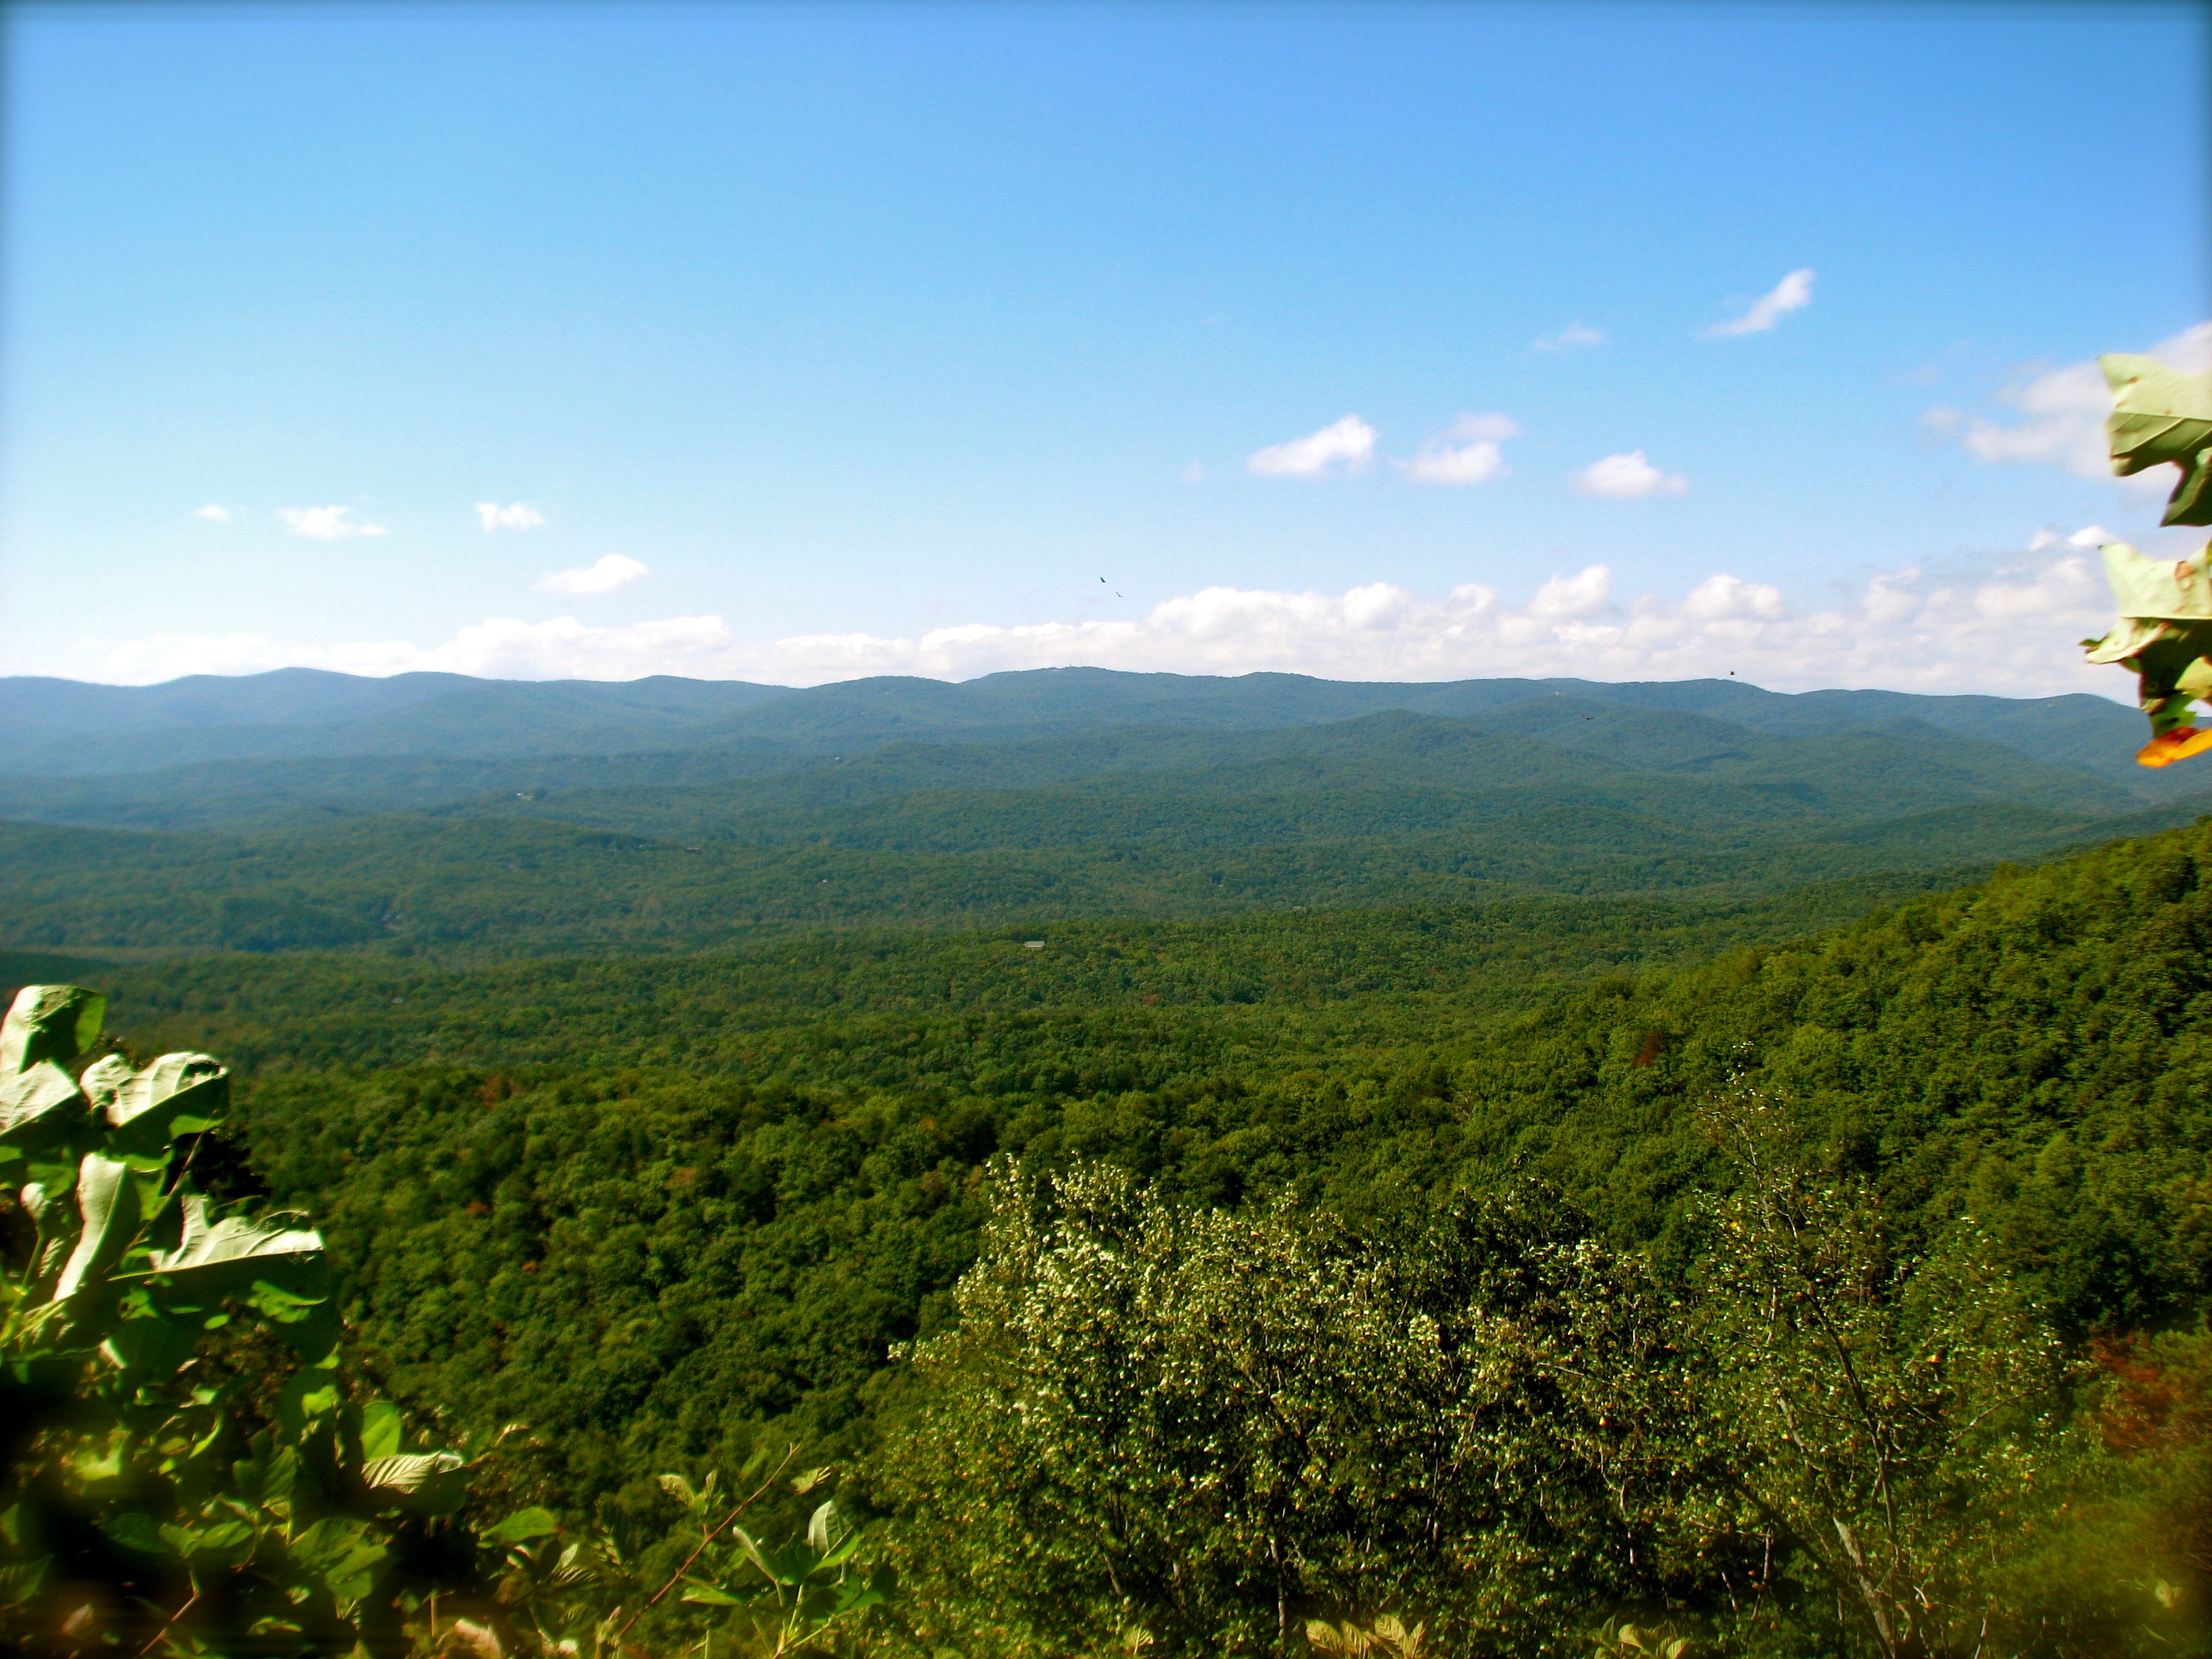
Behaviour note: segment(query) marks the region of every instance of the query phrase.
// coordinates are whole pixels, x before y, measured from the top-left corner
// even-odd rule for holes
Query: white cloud
[[[2120,538],[2100,525],[2091,524],[2063,537],[2054,530],[2047,528],[2037,530],[2028,544],[2030,552],[2039,552],[2051,547],[2064,545],[2078,548],[2096,548]]]
[[[2212,320],[2199,323],[2156,344],[2147,354],[2184,371],[2200,374],[2212,372]]]
[[[278,515],[293,534],[323,541],[337,541],[356,538],[378,537],[388,533],[383,526],[353,522],[350,518],[351,508],[342,505],[321,507],[279,509]]]
[[[1996,399],[2017,417],[2003,422],[1948,409],[1931,409],[1921,416],[1922,424],[1939,432],[1957,432],[1964,447],[1975,459],[1991,464],[2054,465],[2085,478],[2110,480],[2139,496],[2163,495],[2172,489],[2173,477],[2160,466],[2125,479],[2112,479],[2104,423],[2112,409],[2110,395],[2101,371],[2094,361],[2069,364],[2000,390]],[[2212,368],[2212,322],[2208,320],[2157,343],[2146,354],[2194,373]]]
[[[1603,343],[1607,337],[1602,330],[1587,325],[1578,319],[1564,327],[1540,335],[1531,344],[1531,349],[1547,352],[1594,348]]]
[[[612,592],[634,583],[649,574],[648,566],[621,554],[607,554],[589,567],[544,574],[532,584],[535,591],[569,595],[593,595]]]
[[[193,509],[189,516],[217,523],[228,523],[233,514],[228,507],[219,504],[210,503]]]
[[[1571,576],[1563,573],[1551,577],[1539,588],[1528,607],[1529,617],[1540,618],[1583,617],[1601,610],[1609,603],[1612,589],[1610,568],[1595,564]]]
[[[1418,482],[1446,485],[1464,485],[1506,476],[1510,470],[1502,459],[1498,443],[1518,434],[1520,428],[1503,414],[1462,415],[1450,428],[1429,439],[1412,461],[1400,464]]]
[[[2132,687],[2124,673],[2084,665],[2076,641],[2105,629],[2112,608],[2092,551],[2061,546],[1936,569],[1910,564],[1870,573],[1849,587],[1795,593],[1724,572],[1709,574],[1677,598],[1650,593],[1623,599],[1605,565],[1553,574],[1519,604],[1490,586],[1469,582],[1437,597],[1376,581],[1336,594],[1212,587],[1164,602],[1137,620],[951,626],[901,638],[845,632],[740,642],[719,617],[687,617],[601,629],[565,617],[545,623],[489,619],[429,647],[398,641],[283,647],[259,636],[158,637],[125,645],[106,656],[101,678],[142,684],[193,672],[240,673],[296,664],[373,675],[427,668],[497,678],[628,679],[654,673],[809,684],[886,672],[959,679],[998,671],[1074,665],[1194,673],[1285,671],[1351,679],[1431,680],[1506,676],[1575,676],[1606,680],[1736,677],[1782,690],[1850,686],[2033,696],[2080,690],[2125,699]]]
[[[1788,273],[1774,289],[1753,301],[1741,316],[1705,331],[1709,337],[1734,337],[1771,330],[1784,314],[1810,304],[1814,272],[1812,268],[1802,268]]]
[[[1580,493],[1613,499],[1638,499],[1658,494],[1682,495],[1688,489],[1686,480],[1679,475],[1668,475],[1650,463],[1643,450],[1607,456],[1571,476],[1574,486]]]
[[[1763,622],[1780,622],[1787,616],[1782,591],[1771,585],[1747,582],[1727,574],[1715,574],[1698,584],[1685,599],[1682,608],[1684,616],[1704,622],[1752,617]]]
[[[518,501],[502,506],[496,502],[481,501],[474,505],[483,530],[489,532],[502,529],[526,530],[543,526],[545,521],[542,514],[527,504]]]
[[[1261,448],[1248,458],[1247,467],[1255,474],[1274,477],[1316,477],[1326,474],[1334,463],[1343,462],[1346,471],[1356,471],[1367,467],[1372,458],[1376,438],[1376,431],[1355,415],[1347,415],[1332,424],[1306,436]]]

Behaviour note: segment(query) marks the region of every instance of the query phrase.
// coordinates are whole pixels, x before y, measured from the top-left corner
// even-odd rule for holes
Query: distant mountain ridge
[[[245,677],[196,676],[149,687],[116,687],[52,678],[0,678],[0,776],[58,777],[141,771],[215,762],[426,757],[483,762],[557,756],[631,756],[726,750],[806,757],[906,739],[995,743],[1107,726],[1252,732],[1317,724],[1395,710],[1488,723],[1512,707],[1562,697],[1619,709],[1693,715],[1778,736],[1821,736],[1901,717],[2017,751],[2043,764],[2086,771],[2148,803],[2192,792],[2199,785],[2133,767],[2140,718],[2121,705],[2080,694],[2033,700],[1862,690],[1779,694],[1731,680],[1609,683],[1568,679],[1412,683],[1340,682],[1276,672],[1225,678],[1076,668],[1020,671],[956,684],[905,677],[870,678],[805,689],[659,676],[631,682],[486,680],[436,672],[373,678],[296,667]]]

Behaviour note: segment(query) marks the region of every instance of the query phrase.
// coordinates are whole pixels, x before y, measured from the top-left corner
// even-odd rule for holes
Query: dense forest
[[[0,927],[13,947],[112,951],[358,950],[483,963],[527,954],[708,952],[839,929],[969,929],[1101,918],[1200,919],[1247,912],[1478,904],[1540,896],[1732,901],[1878,874],[1953,872],[2188,823],[2211,802],[2185,774],[2109,777],[2115,707],[2080,696],[2029,703],[1856,692],[1784,697],[1735,684],[1601,687],[1571,682],[1356,688],[1275,675],[1213,682],[1076,672],[995,677],[965,686],[866,681],[781,696],[669,731],[671,689],[462,687],[343,727],[183,720],[172,687],[93,699],[136,712],[94,732],[67,733],[74,702],[40,682],[16,683],[0,714],[24,739],[0,783]],[[144,746],[273,745],[295,740],[333,745],[323,758],[225,757],[131,771]],[[611,754],[542,754],[524,712],[561,735],[632,744]],[[277,690],[245,682],[222,693],[233,705]],[[301,711],[337,693],[312,679]],[[580,707],[600,726],[563,726]]]
[[[1553,687],[1500,704],[1518,723],[1387,707],[1239,732],[1128,722],[752,759],[757,773],[340,811],[297,797],[336,765],[253,756],[198,762],[180,802],[252,799],[251,810],[116,828],[183,775],[109,769],[36,783],[74,811],[7,828],[5,986],[77,982],[106,994],[100,1066],[202,1049],[236,1068],[227,1119],[177,1120],[180,1162],[216,1206],[313,1218],[329,1276],[254,1292],[272,1331],[327,1307],[346,1334],[332,1399],[353,1389],[384,1445],[471,1472],[452,1521],[395,1519],[388,1552],[505,1641],[653,1653],[770,1651],[819,1613],[817,1648],[954,1654],[1651,1651],[2095,1654],[2205,1650],[2212,1584],[2212,830],[2189,793],[2103,795],[2055,738],[2039,753],[1908,717],[1783,737],[1678,709],[1589,709]],[[268,1340],[228,1323],[188,1340],[233,1416],[207,1440],[258,1469],[240,1434],[315,1433]],[[777,911],[769,884],[833,868],[851,893]],[[798,1561],[783,1625],[760,1623],[773,1563]],[[714,1528],[741,1486],[757,1560]],[[360,1613],[343,1640],[404,1652]]]

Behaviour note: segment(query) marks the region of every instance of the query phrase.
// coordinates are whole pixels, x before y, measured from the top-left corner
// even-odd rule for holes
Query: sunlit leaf
[[[2191,374],[2139,355],[2109,355],[2098,359],[2115,402],[2106,428],[2115,474],[2126,477],[2163,464],[2178,465],[2182,475],[2172,494],[2162,522],[2168,525],[2212,525],[2212,493],[2207,490],[2208,475],[2212,475],[2212,374]]]
[[[66,1144],[73,1133],[88,1123],[88,1101],[74,1079],[56,1062],[42,1060],[26,1070],[0,1073],[0,1141],[13,1148],[32,1151]]]
[[[686,1588],[681,1598],[684,1602],[716,1607],[732,1607],[744,1605],[743,1599],[708,1584],[692,1580],[686,1580]]]
[[[2137,673],[2139,703],[2150,720],[2154,739],[2193,725],[2193,702],[2212,695],[2212,544],[2186,560],[2151,560],[2127,544],[2114,543],[2102,548],[2106,572],[2122,616],[2113,629],[2100,640],[2086,641],[2090,663],[2117,663]],[[2147,765],[2166,764],[2148,752],[2139,757]]]
[[[279,1333],[306,1359],[326,1353],[338,1334],[335,1311],[326,1304],[327,1269],[320,1233],[293,1224],[294,1218],[283,1216],[210,1218],[210,1206],[198,1194],[184,1195],[180,1242],[174,1250],[152,1252],[148,1269],[113,1276],[116,1285],[161,1280],[160,1296],[165,1302],[210,1305],[229,1298],[246,1299],[274,1323]]]
[[[85,1093],[108,1125],[111,1149],[147,1155],[168,1145],[176,1132],[179,1119],[189,1119],[204,1125],[219,1119],[227,1099],[228,1072],[218,1061],[201,1053],[167,1054],[135,1072],[118,1056],[110,1054],[87,1069],[82,1080]]]
[[[657,1483],[664,1492],[688,1508],[697,1509],[701,1501],[698,1494],[687,1479],[679,1474],[664,1473],[657,1477]]]
[[[69,1062],[84,1051],[98,1037],[104,1018],[106,999],[101,994],[71,985],[33,985],[21,988],[0,1026],[0,1073],[16,1074],[42,1061]]]
[[[365,1464],[362,1472],[363,1481],[373,1497],[424,1514],[446,1514],[458,1508],[465,1497],[467,1486],[464,1461],[454,1453],[442,1451],[385,1457]]]
[[[77,1242],[56,1285],[54,1301],[64,1301],[105,1278],[106,1269],[120,1260],[133,1242],[140,1218],[137,1190],[124,1162],[88,1153],[80,1164],[76,1182],[82,1227]]]

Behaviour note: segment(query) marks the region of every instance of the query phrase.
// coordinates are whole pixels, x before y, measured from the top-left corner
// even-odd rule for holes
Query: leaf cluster
[[[225,1114],[228,1073],[204,1054],[169,1054],[139,1067],[115,1051],[80,1065],[100,1033],[105,1000],[76,986],[24,988],[0,1027],[0,1159],[19,1180],[14,1209],[31,1224],[0,1274],[0,1401],[10,1426],[6,1486],[0,1488],[0,1616],[31,1651],[88,1652],[122,1644],[138,1652],[392,1653],[406,1650],[406,1611],[421,1594],[467,1580],[472,1545],[447,1522],[467,1497],[468,1473],[499,1436],[482,1436],[462,1452],[410,1443],[396,1406],[351,1399],[338,1374],[338,1335],[323,1237],[292,1215],[223,1210],[192,1184],[193,1155]]]

